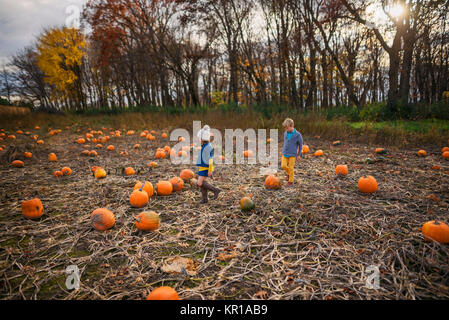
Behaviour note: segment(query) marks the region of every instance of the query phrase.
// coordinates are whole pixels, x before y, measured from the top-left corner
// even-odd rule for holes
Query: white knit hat
[[[200,140],[205,141],[210,141],[211,134],[210,127],[207,125],[206,125],[198,132],[197,136]]]

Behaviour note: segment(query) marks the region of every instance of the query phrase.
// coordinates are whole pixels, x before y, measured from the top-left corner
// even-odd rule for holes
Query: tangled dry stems
[[[155,148],[168,144],[168,140],[144,141],[137,135],[110,140],[117,148],[112,152],[100,148],[98,158],[86,158],[79,155],[83,147],[73,143],[75,135],[65,130],[61,135],[46,138],[46,145],[27,144],[29,138],[21,136],[15,143],[17,155],[30,148],[34,156],[23,169],[12,168],[5,160],[0,166],[0,233],[1,299],[143,299],[151,289],[161,285],[172,285],[183,299],[449,299],[449,246],[423,240],[419,227],[426,221],[434,219],[447,221],[449,198],[449,164],[441,160],[439,150],[427,150],[430,156],[421,159],[415,156],[416,150],[393,149],[384,159],[373,155],[374,146],[344,143],[334,148],[329,141],[305,137],[312,150],[323,149],[326,157],[316,158],[309,156],[297,164],[295,187],[273,191],[265,189],[259,171],[261,165],[218,165],[213,183],[223,189],[220,199],[199,206],[200,191],[188,185],[180,192],[167,197],[152,197],[146,208],[159,212],[162,222],[159,231],[143,233],[134,226],[135,216],[143,209],[132,209],[128,201],[135,182],[144,179],[153,183],[179,175],[180,171],[191,166],[172,166],[168,160],[158,161],[158,168],[150,169],[145,165],[154,159]],[[164,260],[176,256],[188,257],[197,263],[197,276],[163,273],[160,268]],[[109,207],[115,214],[116,224],[110,231],[99,232],[90,227],[90,212],[99,207]],[[21,201],[37,195],[44,203],[45,212],[42,218],[34,221],[26,220],[20,213]],[[372,195],[362,195],[357,188],[358,177],[372,174],[379,182],[379,191]],[[79,267],[81,275],[81,289],[70,291],[65,287],[66,267],[73,264]],[[366,267],[376,265],[380,270],[380,290],[366,288]],[[251,194],[257,209],[248,213],[241,212],[239,205],[240,198]],[[107,179],[95,180],[89,168],[94,165],[102,165],[108,172]],[[346,178],[337,177],[334,172],[336,164],[348,164],[350,172]],[[64,166],[71,166],[73,175],[57,179],[51,174]],[[124,177],[121,169],[130,165],[138,171],[137,176]],[[54,164],[47,161],[48,152],[55,152],[60,160]],[[372,164],[365,162],[368,157],[383,160]],[[430,170],[433,164],[441,164],[441,171]],[[141,151],[131,148],[137,142],[141,143]],[[130,151],[129,157],[120,156],[119,151]]]

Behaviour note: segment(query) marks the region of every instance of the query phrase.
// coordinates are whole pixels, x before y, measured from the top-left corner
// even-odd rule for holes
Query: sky
[[[76,18],[87,0],[0,0],[0,67],[7,63],[10,57],[18,51],[32,43],[44,28],[53,26],[72,25],[76,22]]]

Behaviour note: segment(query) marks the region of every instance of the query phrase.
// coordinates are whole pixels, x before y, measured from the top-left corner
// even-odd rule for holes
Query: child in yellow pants
[[[294,127],[294,121],[288,118],[283,122],[283,126],[285,130],[284,139],[284,144],[282,154],[281,166],[286,172],[288,176],[288,186],[292,186],[294,179],[294,168],[296,160],[299,160],[299,157],[302,157],[302,152],[303,140],[302,136]]]

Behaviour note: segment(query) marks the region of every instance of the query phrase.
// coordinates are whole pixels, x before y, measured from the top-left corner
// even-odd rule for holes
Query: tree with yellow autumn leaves
[[[52,94],[54,99],[63,99],[70,98],[78,103],[82,103],[81,79],[81,67],[83,58],[86,54],[85,50],[87,46],[85,38],[79,29],[63,27],[64,28],[53,28],[45,32],[38,40],[38,65],[45,75],[44,81],[52,87]]]

